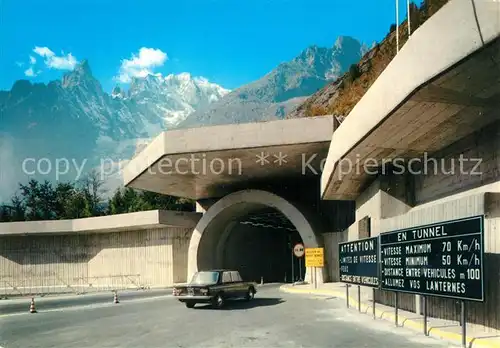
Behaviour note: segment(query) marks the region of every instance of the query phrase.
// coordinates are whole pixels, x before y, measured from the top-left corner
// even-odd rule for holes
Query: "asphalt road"
[[[65,308],[72,306],[86,306],[90,305],[112,303],[114,299],[114,293],[110,291],[101,293],[91,293],[80,295],[73,295],[47,296],[43,297],[35,296],[35,306],[37,311],[43,312],[54,309]],[[127,301],[146,298],[162,296],[172,293],[172,289],[153,289],[151,290],[126,290],[118,292],[119,301]],[[0,316],[10,314],[28,312],[30,307],[30,298],[29,296],[22,298],[18,298],[0,301]]]
[[[377,347],[417,348],[452,347],[446,343],[433,339],[403,328],[395,328],[389,322],[380,320],[374,321],[367,315],[359,314],[354,310],[346,310],[344,301],[339,299],[279,293],[278,287],[261,288],[252,302],[235,302],[220,310],[214,310],[207,306],[199,305],[193,309],[188,309],[172,297],[146,299],[82,308],[60,309],[32,314],[5,316],[0,318],[0,346],[7,348],[131,348],[146,347],[150,348],[191,347],[196,348],[221,347],[269,347],[346,348]]]

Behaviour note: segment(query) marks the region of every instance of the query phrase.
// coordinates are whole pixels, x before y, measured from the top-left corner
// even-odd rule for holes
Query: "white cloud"
[[[55,55],[53,51],[52,51],[47,47],[41,47],[35,46],[34,50],[32,51],[43,57],[51,57]]]
[[[37,46],[33,49],[33,53],[34,52],[45,59],[45,63],[47,67],[60,70],[72,70],[78,62],[76,58],[70,53],[66,55],[62,52],[62,56],[57,56],[54,52],[47,47],[41,47]]]
[[[30,64],[35,64],[36,62],[36,58],[32,56],[28,57],[30,58]]]
[[[153,74],[153,69],[162,66],[168,58],[167,54],[158,49],[142,47],[137,54],[132,54],[131,58],[122,60],[118,76],[114,78],[122,83],[126,83],[130,82],[132,77],[144,77],[149,74]]]
[[[24,71],[25,76],[31,77],[35,77],[36,75],[33,69],[33,67],[32,67],[28,68],[28,69]]]
[[[15,62],[17,66],[22,67],[24,66],[24,63],[22,62],[17,61]]]
[[[50,57],[50,59],[46,60],[46,63],[48,67],[61,70],[72,70],[78,62],[74,56],[70,53],[68,55],[59,57],[57,56]]]

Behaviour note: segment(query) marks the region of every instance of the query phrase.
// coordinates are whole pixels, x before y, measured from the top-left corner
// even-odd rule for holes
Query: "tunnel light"
[[[296,229],[280,225],[258,223],[250,221],[241,221],[238,223],[245,225],[251,225],[257,227],[262,227],[276,229],[284,229],[290,231],[296,231]]]

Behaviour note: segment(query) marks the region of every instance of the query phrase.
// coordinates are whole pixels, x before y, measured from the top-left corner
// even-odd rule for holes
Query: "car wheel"
[[[246,301],[250,301],[254,299],[255,294],[255,290],[253,288],[249,288],[245,297],[245,298]]]
[[[225,302],[223,295],[220,293],[216,295],[213,300],[213,307],[217,308],[218,309],[223,307]]]
[[[188,308],[194,308],[195,304],[196,303],[192,302],[188,301],[190,302],[185,302],[185,306]]]

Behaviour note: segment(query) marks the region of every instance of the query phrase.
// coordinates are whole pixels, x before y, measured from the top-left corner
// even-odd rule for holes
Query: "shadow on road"
[[[282,298],[255,298],[251,301],[235,300],[230,301],[230,299],[226,302],[223,308],[218,310],[244,310],[259,307],[264,307],[278,305],[285,302]],[[213,309],[211,305],[202,305],[200,304],[195,307],[197,309]]]

